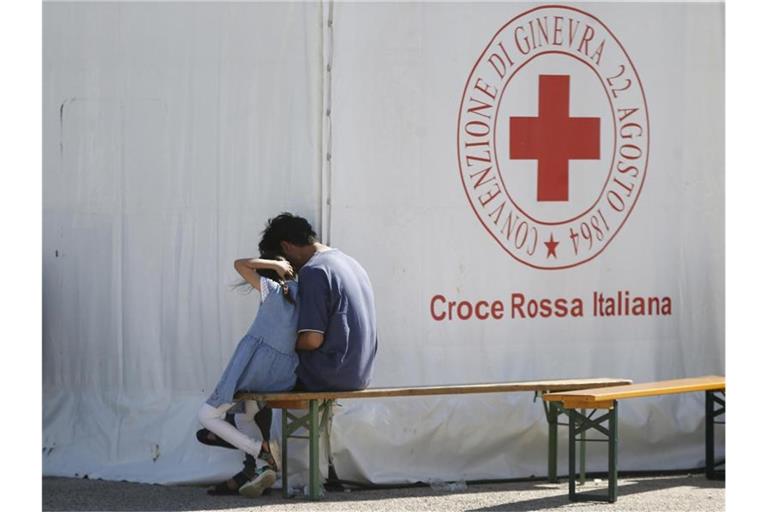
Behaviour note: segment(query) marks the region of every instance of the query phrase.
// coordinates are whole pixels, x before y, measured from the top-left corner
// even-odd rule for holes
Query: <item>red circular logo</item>
[[[600,20],[581,10],[562,6],[543,6],[523,13],[505,24],[493,37],[473,67],[466,84],[459,113],[457,138],[460,175],[468,199],[480,222],[506,252],[519,261],[534,268],[549,269],[569,268],[591,260],[603,251],[620,230],[635,205],[645,179],[649,146],[649,121],[644,92],[637,71],[620,42]]]

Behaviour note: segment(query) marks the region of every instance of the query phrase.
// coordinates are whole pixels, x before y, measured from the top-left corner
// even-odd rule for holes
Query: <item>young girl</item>
[[[208,490],[208,494],[242,494],[248,496],[257,496],[276,482],[276,466],[269,447],[269,434],[271,423],[271,409],[266,407],[259,410],[256,402],[245,401],[245,422],[255,422],[262,434],[261,444],[243,433],[224,417],[236,406],[234,395],[239,391],[279,392],[291,390],[295,386],[298,358],[295,349],[298,315],[297,286],[290,263],[281,257],[263,253],[259,259],[240,259],[235,262],[235,268],[245,280],[241,285],[249,285],[261,293],[261,305],[251,326],[236,348],[214,391],[200,409],[198,415],[199,421],[205,428],[198,432],[198,439],[206,444],[238,448],[246,453],[246,463],[243,470],[230,479]]]

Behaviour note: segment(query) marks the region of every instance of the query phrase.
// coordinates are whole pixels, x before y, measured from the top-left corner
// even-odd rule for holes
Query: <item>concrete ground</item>
[[[567,483],[551,484],[541,481],[474,484],[453,491],[434,489],[429,486],[368,490],[329,491],[321,502],[310,502],[302,498],[283,499],[278,489],[256,500],[237,496],[208,496],[203,486],[167,486],[66,478],[43,478],[43,511],[249,511],[272,512],[327,511],[432,511],[544,511],[566,510],[618,512],[622,511],[723,511],[725,507],[725,481],[707,481],[701,473],[670,476],[620,477],[619,496],[615,504],[588,502],[570,503]],[[583,491],[603,490],[606,482],[590,480]]]

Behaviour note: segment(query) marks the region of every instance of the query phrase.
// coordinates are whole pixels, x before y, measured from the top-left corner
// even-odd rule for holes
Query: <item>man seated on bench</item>
[[[376,319],[373,290],[367,273],[358,262],[338,249],[329,247],[317,241],[316,234],[307,220],[289,213],[283,213],[269,221],[259,245],[260,251],[273,251],[283,255],[299,273],[299,312],[297,348],[299,359],[297,390],[318,391],[329,391],[365,389],[370,383],[374,358],[377,351]]]

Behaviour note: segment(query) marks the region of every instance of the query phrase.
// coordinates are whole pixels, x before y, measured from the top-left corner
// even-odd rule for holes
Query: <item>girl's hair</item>
[[[255,271],[261,276],[280,284],[284,298],[291,304],[295,304],[295,300],[291,295],[285,280],[280,278],[279,274],[275,271],[270,269],[259,269]],[[233,289],[244,290],[248,293],[254,288],[246,280],[242,279],[233,286]],[[265,259],[281,261],[285,261],[285,258],[277,254],[269,252],[262,252],[260,255],[260,259]]]

